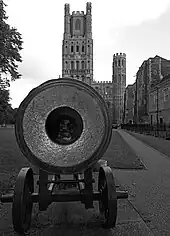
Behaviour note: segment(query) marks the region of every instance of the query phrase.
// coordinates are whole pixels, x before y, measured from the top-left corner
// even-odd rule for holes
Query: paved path
[[[170,235],[170,162],[169,158],[150,147],[146,145],[129,134],[122,130],[117,130],[127,143],[133,148],[136,153],[141,159],[145,165],[147,169],[145,170],[136,171],[114,170],[114,172],[116,177],[124,187],[128,190],[130,195],[129,200],[148,226],[152,231],[154,235],[163,236]]]

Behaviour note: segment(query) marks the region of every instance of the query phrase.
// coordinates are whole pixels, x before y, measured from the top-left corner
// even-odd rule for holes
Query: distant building
[[[113,70],[112,81],[101,81],[103,82],[94,81],[93,76],[93,50],[92,27],[92,15],[91,11],[92,7],[90,2],[86,2],[86,14],[82,11],[74,11],[70,15],[70,5],[65,3],[64,10],[65,13],[64,18],[64,30],[62,46],[62,78],[71,78],[76,79],[88,84],[98,91],[105,101],[108,106],[110,115],[113,122],[117,123],[121,123],[123,118],[123,108],[124,104],[123,101],[126,84],[126,53],[114,54],[113,59]]]
[[[113,55],[113,61],[112,65],[113,73],[112,77],[113,87],[113,123],[121,124],[123,121],[124,103],[124,96],[126,85],[126,55],[125,53],[121,53],[119,54],[117,53]]]
[[[101,96],[103,97],[106,102],[107,106],[108,104],[109,112],[112,120],[113,118],[113,85],[112,81],[100,81],[102,82],[93,81],[92,85],[91,85],[94,89],[98,91]]]
[[[93,80],[93,49],[92,28],[91,2],[86,2],[86,14],[82,11],[74,11],[70,15],[70,4],[65,4],[64,28],[63,42],[62,47],[62,77],[70,77],[74,79],[77,79],[91,85]]]
[[[136,85],[135,110],[134,117],[136,117],[136,122],[139,123],[148,123],[149,121],[149,90],[155,86],[155,85],[161,81],[164,76],[170,73],[170,61],[156,55],[154,58],[148,58],[150,59],[144,61],[137,72],[136,77]]]
[[[149,90],[149,122],[152,124],[156,124],[157,122],[157,114],[158,116],[158,123],[161,124],[163,123],[170,124],[170,74],[166,76],[165,76],[162,80]]]

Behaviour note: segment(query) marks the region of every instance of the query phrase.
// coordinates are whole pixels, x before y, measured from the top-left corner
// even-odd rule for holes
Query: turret
[[[65,4],[64,13],[65,13],[64,16],[64,38],[67,39],[68,39],[68,38],[70,34],[70,5],[69,4]]]
[[[86,7],[86,34],[88,38],[91,38],[92,36],[92,21],[91,10],[92,6],[91,8],[91,2],[87,2]]]

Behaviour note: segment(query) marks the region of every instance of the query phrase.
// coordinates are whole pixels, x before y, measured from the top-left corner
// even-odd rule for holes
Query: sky
[[[99,81],[112,81],[112,68],[113,54],[122,52],[126,54],[126,85],[135,83],[135,76],[143,61],[149,58],[157,55],[170,60],[170,30],[169,26],[170,20],[170,0],[107,0],[103,1],[95,0],[91,0],[92,6],[92,26],[93,48],[94,74],[94,80]],[[8,18],[8,22],[11,26],[16,27],[21,34],[24,42],[21,54],[23,62],[19,64],[18,70],[22,75],[21,79],[11,82],[10,90],[11,104],[13,108],[17,108],[25,97],[26,97],[30,90],[39,85],[45,81],[58,78],[62,73],[62,44],[64,29],[64,3],[70,3],[70,12],[75,11],[82,11],[86,12],[86,1],[82,0],[70,0],[66,1],[58,0],[31,0],[27,1],[19,0],[3,0],[7,4],[6,11]]]

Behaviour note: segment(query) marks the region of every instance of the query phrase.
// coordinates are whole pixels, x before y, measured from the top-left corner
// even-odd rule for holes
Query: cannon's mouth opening
[[[48,115],[45,125],[46,132],[48,136],[54,143],[62,145],[68,145],[74,143],[80,137],[83,130],[83,121],[79,113],[75,110],[69,107],[65,106],[63,107],[59,107],[55,109]]]

